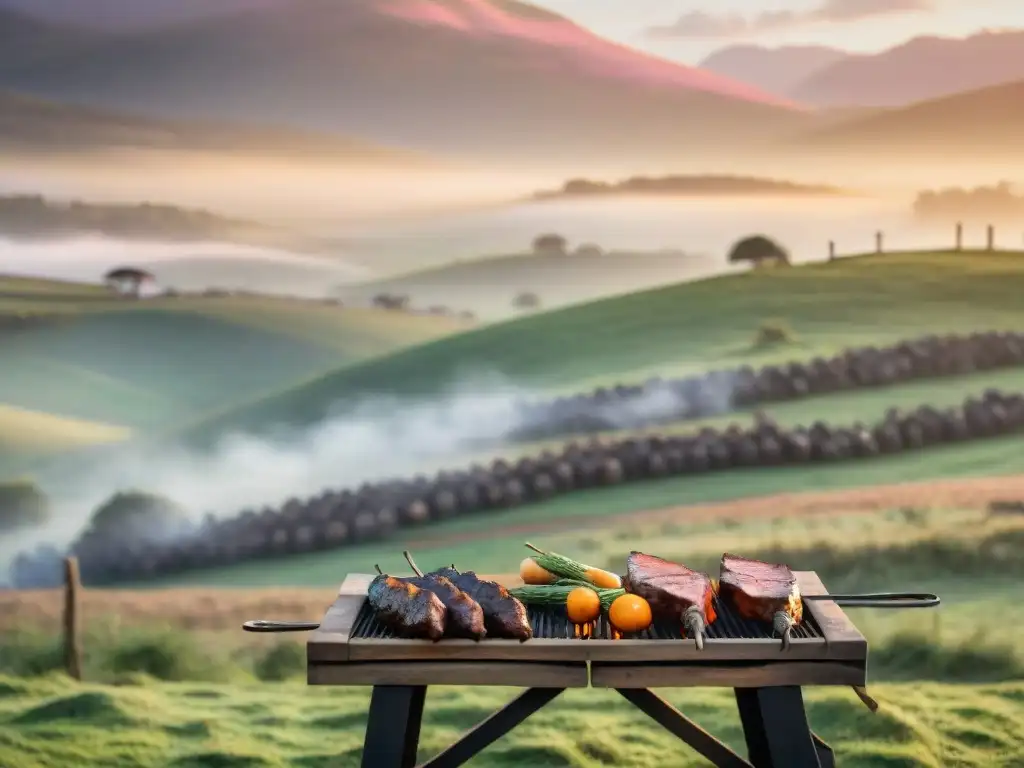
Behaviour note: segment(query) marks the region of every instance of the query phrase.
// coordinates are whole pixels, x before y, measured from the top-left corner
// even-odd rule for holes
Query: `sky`
[[[713,0],[529,0],[566,16],[603,36],[682,62],[696,63],[718,48],[740,43],[754,43],[769,46],[800,44],[818,44],[862,52],[879,51],[921,35],[963,37],[986,28],[1024,28],[1024,0]]]

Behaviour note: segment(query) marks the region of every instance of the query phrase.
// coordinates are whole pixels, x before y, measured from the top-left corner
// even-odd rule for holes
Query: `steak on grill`
[[[446,617],[445,636],[462,637],[480,641],[486,634],[484,614],[482,607],[468,594],[456,586],[449,578],[435,574],[429,574],[422,576],[410,577],[403,580],[437,596],[446,608]]]
[[[367,591],[367,598],[378,619],[400,636],[411,638],[425,638],[436,641],[444,635],[446,623],[446,607],[436,595],[405,580],[381,573],[371,581]]]
[[[487,635],[491,637],[517,639],[522,642],[532,638],[533,634],[525,606],[504,587],[496,582],[481,579],[472,571],[461,573],[453,567],[444,567],[426,575],[446,577],[479,604],[482,609]]]
[[[723,599],[727,599],[744,618],[771,623],[775,632],[781,635],[784,649],[789,647],[792,628],[802,622],[803,614],[801,598],[795,575],[789,567],[783,564],[773,564],[725,553],[721,559],[719,592]]]
[[[717,618],[714,608],[714,589],[711,579],[707,574],[692,570],[682,565],[655,556],[634,551],[628,556],[624,586],[626,590],[643,598],[651,605],[652,613],[680,621],[687,635],[693,638],[698,649],[703,649],[705,629]]]

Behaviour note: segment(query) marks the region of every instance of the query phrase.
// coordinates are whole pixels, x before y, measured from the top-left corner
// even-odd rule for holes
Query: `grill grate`
[[[715,597],[714,607],[718,618],[707,629],[706,638],[710,640],[720,639],[779,640],[773,635],[771,625],[743,619],[726,603]],[[576,640],[574,625],[569,621],[564,608],[546,608],[528,607],[528,616],[536,638]],[[368,602],[364,602],[357,616],[350,637],[382,640],[397,639],[397,635],[377,620]],[[681,625],[674,621],[656,620],[648,630],[622,637],[652,640],[684,640]],[[805,608],[802,623],[794,628],[791,636],[795,639],[824,639],[824,634],[809,612]],[[591,639],[612,640],[612,630],[606,616],[602,615],[596,622]]]

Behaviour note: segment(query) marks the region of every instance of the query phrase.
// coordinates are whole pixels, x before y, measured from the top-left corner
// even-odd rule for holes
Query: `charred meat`
[[[626,590],[647,600],[654,614],[680,621],[687,635],[693,638],[698,649],[703,649],[703,638],[706,627],[717,619],[714,607],[714,589],[711,579],[707,574],[689,569],[682,565],[654,556],[634,551],[627,557],[627,568],[624,584]]]
[[[399,635],[410,638],[425,638],[436,641],[444,635],[446,623],[446,608],[440,598],[432,592],[421,588],[403,579],[381,574],[374,578],[369,585],[367,594],[369,603],[379,620]]]
[[[725,553],[721,561],[719,590],[722,597],[730,601],[740,615],[748,619],[771,623],[775,632],[781,635],[784,650],[789,646],[792,627],[802,622],[802,602],[795,575],[788,566],[749,559]]]
[[[496,582],[481,579],[472,571],[461,573],[452,567],[439,569],[426,575],[440,576],[448,579],[458,588],[467,594],[480,605],[483,611],[486,632],[489,637],[516,639],[523,641],[530,639],[533,634],[525,606],[504,587]]]
[[[450,637],[461,637],[480,641],[486,634],[484,612],[480,605],[468,594],[453,583],[449,578],[435,574],[429,574],[403,579],[403,580],[437,596],[445,606],[447,612],[445,634]]]

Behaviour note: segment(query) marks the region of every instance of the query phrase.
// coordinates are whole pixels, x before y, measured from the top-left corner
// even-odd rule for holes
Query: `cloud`
[[[725,39],[818,23],[847,23],[884,15],[922,12],[934,9],[934,0],[826,0],[817,7],[808,11],[766,11],[751,17],[738,14],[717,14],[700,11],[686,13],[670,25],[652,27],[647,30],[647,36],[654,39]]]

